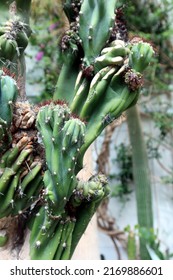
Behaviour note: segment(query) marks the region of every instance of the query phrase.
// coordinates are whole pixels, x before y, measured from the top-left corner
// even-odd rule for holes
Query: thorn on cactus
[[[35,246],[38,250],[39,249],[41,245],[41,243],[38,239],[38,241],[36,241]]]

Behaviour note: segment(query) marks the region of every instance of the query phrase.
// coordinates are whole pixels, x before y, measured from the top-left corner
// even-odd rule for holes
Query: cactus
[[[12,121],[12,117],[13,113],[12,108],[13,103],[16,101],[18,92],[17,87],[16,81],[11,77],[10,76],[6,76],[4,72],[2,70],[0,73],[0,103],[1,107],[0,114],[0,118],[1,118],[6,121],[7,125],[10,126]]]
[[[88,183],[84,182],[80,182],[77,187],[72,197],[71,196],[72,201],[72,205],[77,209],[76,214],[76,224],[74,228],[72,239],[70,258],[72,256],[75,249],[89,222],[96,211],[102,200],[108,196],[110,192],[110,191],[107,180],[104,175],[99,175],[97,176],[91,177]]]
[[[39,106],[32,106],[28,103],[21,87],[18,88],[10,72],[11,66],[0,77],[1,84],[0,101],[3,107],[0,111],[0,151],[1,155],[0,168],[0,217],[13,216],[18,216],[26,211],[29,213],[28,226],[31,232],[30,237],[30,259],[70,259],[88,224],[100,203],[110,193],[106,178],[100,174],[91,178],[88,182],[79,181],[77,177],[78,173],[83,167],[83,156],[88,148],[108,124],[118,117],[128,108],[132,106],[137,102],[143,81],[142,73],[148,65],[153,54],[153,50],[149,43],[129,41],[121,38],[116,25],[116,0],[110,0],[109,7],[104,0],[64,0],[63,7],[69,21],[69,28],[59,40],[59,45],[62,67],[58,78],[53,100]],[[0,27],[0,40],[2,48],[0,54],[1,61],[7,63],[7,59],[18,64],[20,70],[14,71],[18,80],[22,74],[24,84],[25,71],[24,62],[24,49],[26,48],[31,31],[29,25],[29,13],[31,1],[17,1],[9,3],[14,6],[14,10],[8,21]]]
[[[0,202],[1,206],[0,211],[0,218],[10,215],[15,215],[20,214],[32,204],[38,197],[38,193],[35,197],[35,193],[41,189],[42,185],[42,178],[40,172],[42,167],[39,162],[31,162],[30,156],[33,150],[32,146],[29,144],[27,144],[27,139],[25,139],[25,146],[20,151],[20,143],[17,144],[12,148],[5,152],[1,158],[0,166],[1,170],[0,183]],[[28,161],[29,171],[25,166],[26,161]]]
[[[150,231],[153,227],[153,221],[152,200],[152,196],[149,167],[148,165],[147,154],[143,138],[143,134],[140,122],[140,117],[137,106],[132,107],[127,113],[127,120],[130,139],[132,147],[133,161],[133,171],[135,182],[137,202],[137,208],[138,224],[142,227],[146,228]],[[146,246],[146,243],[144,239],[140,238],[140,255],[141,259],[150,259]],[[139,139],[136,143],[136,136]],[[141,160],[142,157],[142,162]]]
[[[7,61],[5,60],[13,61],[17,55],[18,58],[24,51],[28,44],[29,38],[28,40],[27,29],[27,25],[21,21],[16,16],[16,18],[8,20],[0,29],[0,53],[1,61],[5,63]]]
[[[44,175],[44,181],[46,188],[45,193],[46,191],[45,198],[49,205],[50,204],[54,215],[60,215],[64,209],[65,206],[71,195],[76,184],[76,179],[74,175],[75,165],[79,156],[79,149],[83,143],[85,135],[85,124],[81,120],[70,115],[69,108],[65,105],[57,105],[52,104],[42,107],[40,110],[37,117],[37,127],[42,137],[45,148],[47,169]]]

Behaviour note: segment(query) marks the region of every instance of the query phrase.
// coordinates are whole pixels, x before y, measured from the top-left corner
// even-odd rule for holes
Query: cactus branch
[[[132,148],[133,166],[133,171],[135,183],[136,196],[137,204],[137,208],[138,222],[139,226],[149,229],[153,228],[153,219],[152,198],[152,194],[150,176],[146,149],[144,141],[143,135],[138,107],[134,106],[127,111],[127,120],[130,139],[131,144]],[[141,259],[150,259],[148,253],[145,242],[141,238],[140,243],[140,253]]]

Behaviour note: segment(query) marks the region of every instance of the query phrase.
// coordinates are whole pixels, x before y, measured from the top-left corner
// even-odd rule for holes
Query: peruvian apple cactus
[[[1,23],[0,30],[0,58],[2,70],[0,76],[0,157],[0,217],[14,216],[18,218],[25,213],[27,217],[27,224],[31,232],[30,237],[30,259],[70,259],[91,218],[101,202],[109,193],[108,183],[104,175],[93,176],[88,182],[80,181],[77,177],[78,172],[83,168],[83,156],[88,148],[108,124],[119,117],[126,110],[137,102],[143,81],[142,73],[149,64],[154,53],[152,46],[138,38],[134,41],[127,41],[127,32],[122,32],[120,18],[116,0],[110,0],[108,6],[105,0],[69,0],[63,1],[64,10],[69,21],[69,28],[61,38],[59,44],[63,64],[58,78],[53,100],[39,106],[31,105],[21,93],[22,89],[18,82],[23,74],[25,77],[23,56],[31,31],[29,25],[29,13],[31,1],[16,1],[10,1],[13,8],[6,23]],[[15,71],[15,76],[10,75],[13,62],[18,63],[20,71]],[[8,6],[4,0],[4,5]]]

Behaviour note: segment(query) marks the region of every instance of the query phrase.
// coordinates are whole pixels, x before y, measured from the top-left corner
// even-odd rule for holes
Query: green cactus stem
[[[109,38],[112,29],[111,28],[113,25],[115,16],[114,14],[116,3],[118,1],[112,0],[109,1],[109,5],[107,5],[106,1],[92,0],[88,1],[84,0],[81,5],[79,21],[79,35],[82,41],[82,46],[84,50],[84,58],[83,62],[88,66],[92,65],[96,58],[100,53]]]
[[[70,115],[70,111],[67,105],[57,105],[51,104],[44,107],[40,109],[37,119],[37,127],[41,134],[45,148],[46,156],[47,169],[44,176],[44,182],[46,190],[46,199],[51,206],[53,210],[55,215],[59,215],[64,211],[64,207],[66,203],[71,195],[76,184],[76,180],[74,172],[76,163],[79,156],[79,150],[81,146],[84,142],[85,132],[85,124],[81,120]]]
[[[51,219],[48,212],[47,207],[41,207],[34,218],[31,226],[30,245],[30,253],[31,259],[53,259],[55,253],[61,236],[61,229],[59,226],[59,231],[57,231],[57,227],[60,223],[59,219],[55,220]]]
[[[60,73],[54,94],[54,100],[58,100],[60,99],[65,101],[70,104],[72,102],[74,94],[74,88],[76,79],[78,75],[79,67],[80,63],[80,55],[79,53],[81,48],[80,45],[80,39],[78,33],[78,26],[77,19],[81,5],[80,1],[73,1],[69,0],[64,2],[63,7],[69,21],[69,29],[63,35],[59,42],[60,56],[63,64]]]
[[[73,206],[76,207],[76,217],[75,215],[76,221],[75,226],[73,232],[71,248],[70,256],[71,258],[77,245],[81,237],[84,233],[86,229],[89,222],[96,211],[102,200],[109,195],[110,191],[109,187],[107,183],[107,180],[104,175],[99,175],[95,177],[92,177],[89,181],[82,184],[82,182],[80,183],[79,184],[75,191],[73,196],[71,197]]]
[[[41,207],[38,211],[35,216],[32,220],[30,227],[31,231],[30,242],[30,253],[31,259],[46,259],[65,260],[70,259],[77,245],[79,240],[83,234],[89,222],[103,198],[109,195],[109,189],[106,178],[102,175],[97,176],[99,177],[93,177],[89,182],[83,182],[79,181],[68,202],[66,203],[65,212],[58,216],[52,216],[52,210],[49,206],[49,203]]]
[[[8,127],[11,125],[13,113],[13,103],[16,101],[18,93],[18,90],[16,82],[13,78],[9,76],[4,74],[3,71],[0,71],[0,108],[1,106],[0,113],[0,118],[1,118],[6,122]]]
[[[152,194],[150,176],[146,149],[142,130],[139,112],[137,106],[135,106],[127,111],[127,120],[130,139],[131,144],[132,148],[133,168],[133,172],[134,176],[137,206],[137,210],[138,222],[139,226],[149,229],[153,228],[153,221],[152,198]],[[140,255],[141,259],[150,259],[146,246],[145,241],[140,238]]]
[[[71,248],[71,240],[73,231],[75,224],[75,219],[69,217],[65,215],[56,218],[52,218],[47,208],[48,207],[41,207],[39,211],[37,212],[36,216],[32,225],[32,229],[30,239],[30,249],[31,247],[30,253],[31,259],[36,260],[48,260],[57,259],[55,260],[64,259],[69,259],[69,255]]]
[[[78,73],[78,69],[79,69],[78,63],[75,62],[73,58],[71,60],[69,57],[69,63],[64,63],[61,69],[61,70],[56,87],[53,98],[55,101],[60,99],[70,104],[72,102],[74,94],[73,91]]]
[[[105,82],[106,87],[104,95],[101,99],[97,104],[93,109],[92,113],[89,118],[85,110],[85,115],[81,114],[80,116],[83,118],[86,116],[88,122],[87,123],[85,141],[84,145],[80,148],[81,157],[85,153],[90,144],[100,135],[104,128],[114,120],[120,116],[125,110],[137,101],[139,94],[138,90],[132,92],[129,88],[122,80],[121,75],[114,74],[109,84],[107,86]],[[83,113],[85,108],[83,107]],[[79,167],[81,164],[79,162]],[[105,89],[101,89],[102,91]]]
[[[76,81],[74,91],[74,97],[70,105],[70,108],[72,112],[78,115],[79,115],[81,110],[82,110],[83,105],[84,105],[88,95],[89,89],[90,84],[87,78],[83,76],[82,70],[81,70],[78,75],[76,79]]]
[[[137,38],[135,42],[133,42],[133,38],[129,45],[130,46],[129,65],[132,68],[136,71],[142,73],[148,66],[152,59],[154,55],[154,51],[152,46],[148,43],[147,42],[143,42],[141,38]]]
[[[41,173],[42,165],[38,162],[34,162],[30,163],[29,157],[30,157],[33,150],[31,147],[26,146],[20,151],[17,145],[12,148],[8,150],[2,155],[0,165],[1,170],[0,179],[0,205],[1,203],[0,212],[0,218],[10,215],[14,216],[17,215],[26,209],[30,207],[33,202],[38,198],[39,192],[43,186],[42,178]],[[26,161],[28,165],[29,171],[26,167]]]

